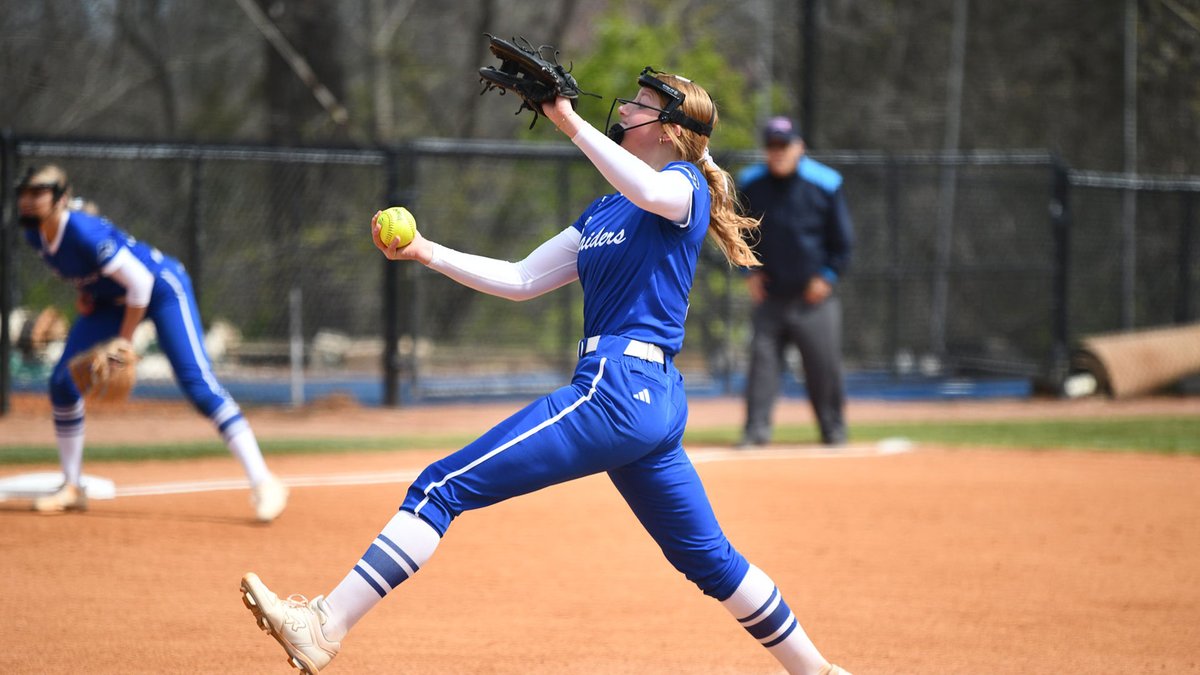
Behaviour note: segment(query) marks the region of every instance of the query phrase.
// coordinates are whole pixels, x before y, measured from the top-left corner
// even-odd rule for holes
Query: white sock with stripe
[[[327,596],[326,603],[330,620],[322,630],[328,639],[338,641],[389,592],[420,569],[432,555],[441,539],[435,528],[408,511],[399,511],[386,525],[351,571]]]
[[[772,580],[761,570],[751,564],[748,572],[731,597],[721,603],[753,637],[766,647],[771,654],[792,674],[815,673],[827,663],[798,622]]]
[[[248,424],[243,422],[232,435],[227,432],[222,434],[229,450],[241,463],[251,485],[255,486],[270,475],[255,436]]]
[[[70,407],[54,407],[53,412],[57,447],[65,483],[78,486],[81,482],[84,439],[84,403],[82,399]]]

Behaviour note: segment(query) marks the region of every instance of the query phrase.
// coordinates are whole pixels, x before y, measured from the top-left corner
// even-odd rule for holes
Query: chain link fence
[[[519,304],[470,291],[416,264],[389,264],[375,251],[367,231],[371,214],[389,204],[409,204],[429,238],[464,251],[515,261],[570,223],[594,197],[611,190],[572,145],[426,139],[386,148],[288,148],[5,137],[3,147],[3,235],[0,239],[0,303],[3,313],[0,395],[44,388],[54,351],[28,349],[29,319],[49,307],[72,318],[75,291],[52,275],[24,243],[9,186],[29,164],[58,163],[70,174],[76,195],[94,201],[101,213],[125,230],[183,261],[193,278],[217,374],[236,399],[246,403],[294,402],[344,392],[365,403],[388,405],[500,395],[537,395],[558,386],[572,367],[582,327],[579,285]],[[832,152],[813,155],[842,172],[857,236],[851,268],[840,287],[844,308],[844,351],[851,394],[918,381],[1011,379],[1052,384],[1062,378],[1071,341],[1084,334],[1196,320],[1200,270],[1195,205],[1200,179],[1137,179],[1071,170],[1045,152],[906,153]],[[697,273],[680,367],[693,393],[739,393],[746,366],[750,303],[739,273],[709,245]],[[137,396],[176,396],[168,370],[144,373]],[[761,159],[755,152],[716,157],[733,174]],[[1130,220],[1126,194],[1135,199],[1135,219]]]

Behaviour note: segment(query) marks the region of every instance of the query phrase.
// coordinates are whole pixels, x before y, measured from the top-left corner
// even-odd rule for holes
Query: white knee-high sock
[[[81,481],[82,460],[84,441],[84,403],[81,398],[76,404],[68,407],[54,407],[53,412],[57,447],[65,483],[79,486]]]
[[[399,511],[386,525],[354,567],[328,595],[325,602],[330,620],[323,629],[327,639],[338,641],[389,592],[420,569],[432,555],[441,539],[435,528],[408,511]]]
[[[263,480],[270,475],[255,436],[248,424],[243,421],[231,434],[228,429],[223,435],[227,446],[230,451],[241,463],[251,485],[257,485]]]
[[[827,663],[800,625],[772,580],[761,570],[751,564],[748,572],[731,597],[721,602],[725,607],[753,637],[766,647],[771,654],[793,675],[816,673]]]

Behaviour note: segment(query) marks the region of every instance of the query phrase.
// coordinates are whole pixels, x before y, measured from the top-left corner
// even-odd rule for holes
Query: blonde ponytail
[[[700,168],[709,183],[711,201],[709,235],[731,265],[745,267],[759,266],[761,264],[747,242],[747,236],[757,232],[761,220],[739,214],[735,183],[731,175],[720,167],[710,158],[700,163]]]
[[[708,138],[698,133],[675,125],[668,137],[685,160],[697,165],[706,178],[711,198],[709,235],[731,265],[749,267],[762,265],[747,242],[747,237],[758,230],[760,220],[740,215],[735,184],[731,175],[716,164],[708,151]],[[683,111],[688,117],[698,120],[710,120],[714,129],[717,123],[716,106],[703,88],[684,78],[666,73],[658,73],[653,76],[684,93]]]

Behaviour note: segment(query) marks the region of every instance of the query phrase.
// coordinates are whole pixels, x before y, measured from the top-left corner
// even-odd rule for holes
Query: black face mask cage
[[[639,86],[648,88],[657,92],[667,99],[667,105],[663,108],[646,107],[659,112],[658,119],[628,128],[635,128],[656,122],[673,123],[689,130],[707,137],[711,136],[713,118],[706,124],[686,115],[681,106],[687,95],[653,76],[662,73],[647,65],[640,74],[638,80]],[[617,123],[608,128],[607,136],[619,144],[627,129]],[[605,122],[607,126],[617,103],[633,103],[630,99],[615,98]]]
[[[638,79],[639,86],[647,87],[663,95],[668,101],[666,107],[661,110],[659,121],[677,124],[686,129],[707,137],[712,134],[712,116],[707,124],[690,117],[685,114],[681,106],[686,97],[684,93],[655,77],[656,74],[663,74],[647,65],[643,70]]]
[[[56,202],[65,194],[68,188],[66,184],[60,182],[48,183],[33,183],[32,178],[40,171],[40,167],[29,167],[23,177],[15,186],[15,192],[19,195],[22,191],[29,190],[51,190],[53,194],[53,201]]]

